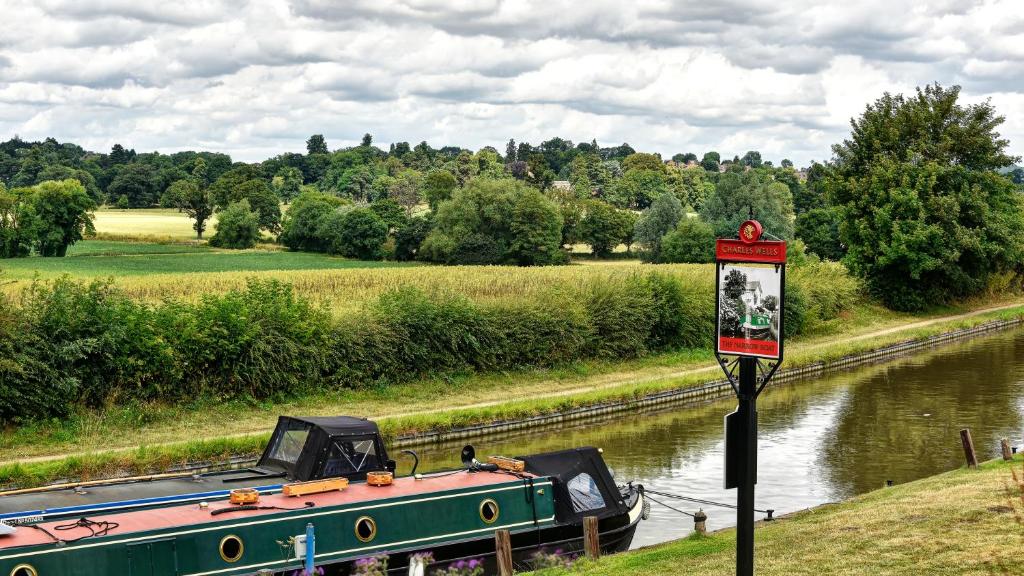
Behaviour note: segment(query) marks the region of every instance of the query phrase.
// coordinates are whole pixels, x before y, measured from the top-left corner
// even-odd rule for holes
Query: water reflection
[[[963,462],[958,431],[970,426],[980,454],[987,458],[997,456],[999,437],[1020,445],[1024,389],[1024,331],[1014,331],[926,352],[887,364],[768,389],[759,402],[760,425],[757,506],[783,513],[841,499],[880,487],[887,481],[904,482],[956,468]],[[630,415],[568,427],[473,440],[480,454],[514,455],[588,445],[601,447],[618,480],[636,480],[654,489],[717,501],[735,502],[735,491],[723,490],[723,416],[735,407],[733,399],[704,405]],[[655,504],[650,521],[641,524],[635,543],[643,545],[683,536],[691,530],[692,521]],[[456,465],[461,443],[421,450],[421,471]],[[725,509],[707,509],[711,530],[734,524],[734,511]],[[686,504],[681,508],[693,511],[698,506]]]

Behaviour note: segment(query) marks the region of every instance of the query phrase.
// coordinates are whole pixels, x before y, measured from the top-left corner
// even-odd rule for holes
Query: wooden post
[[[694,531],[702,535],[706,535],[706,524],[707,516],[701,508],[697,513],[694,514]]]
[[[1003,438],[1001,441],[1001,447],[1003,460],[1008,461],[1013,460],[1013,453],[1007,438]]]
[[[594,560],[600,558],[600,549],[598,521],[597,517],[591,516],[584,517],[584,548],[587,557]]]
[[[513,576],[512,550],[510,534],[508,530],[502,529],[495,532],[496,556],[499,576]]]
[[[978,463],[969,427],[961,430],[960,433],[963,448],[968,467],[973,468],[977,468]]]

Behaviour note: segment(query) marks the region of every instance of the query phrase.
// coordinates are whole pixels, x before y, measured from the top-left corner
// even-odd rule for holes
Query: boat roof
[[[213,515],[212,511],[236,507],[223,500],[209,503],[208,509],[203,509],[196,503],[170,505],[150,509],[89,515],[88,520],[113,522],[118,525],[106,535],[112,537],[171,528],[195,526],[235,519],[250,519],[256,516],[267,516],[305,509],[305,502],[314,502],[313,510],[355,503],[452,490],[495,485],[512,482],[523,482],[519,478],[500,473],[456,473],[447,472],[422,476],[419,480],[409,477],[397,478],[391,486],[377,487],[362,483],[350,484],[345,490],[291,497],[278,494],[263,496],[259,506],[272,506],[280,509],[241,510],[228,514]],[[0,537],[0,550],[54,543],[43,531],[19,525],[13,534]],[[68,524],[68,519],[56,521],[46,521],[35,524],[68,540],[91,536],[89,528],[77,527],[55,532],[57,525]]]
[[[281,416],[278,421],[291,420],[304,422],[320,428],[330,435],[350,435],[379,434],[379,429],[375,422],[362,418],[347,416],[317,417],[305,417]]]

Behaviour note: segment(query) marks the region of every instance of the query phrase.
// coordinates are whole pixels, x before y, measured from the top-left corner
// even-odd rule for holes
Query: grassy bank
[[[760,576],[898,574],[961,575],[1020,574],[1019,548],[1024,538],[1024,502],[1021,498],[1024,478],[1021,456],[1012,463],[988,462],[976,470],[963,469],[899,486],[878,490],[839,504],[827,505],[759,525],[756,531],[756,569]],[[729,530],[703,537],[697,536],[601,559],[596,562],[582,561],[570,569],[541,571],[536,576],[565,576],[583,574],[591,576],[688,574],[723,575],[735,574],[735,531]]]
[[[82,478],[158,471],[188,462],[222,460],[230,456],[253,456],[258,452],[278,414],[356,414],[376,418],[387,435],[433,430],[553,412],[572,407],[641,396],[663,390],[692,386],[720,377],[708,351],[692,351],[658,355],[625,362],[580,362],[548,370],[527,370],[501,374],[469,375],[352,390],[344,389],[276,402],[198,402],[177,406],[150,404],[80,413],[70,420],[41,423],[10,431],[1,436],[0,459],[22,463],[0,466],[0,484],[32,485],[68,478]],[[862,309],[850,316],[845,331],[795,340],[787,347],[787,368],[837,358],[898,342],[1024,314],[1024,305],[1001,310],[965,317],[948,317],[969,309],[945,310],[946,316],[912,317],[879,310]]]

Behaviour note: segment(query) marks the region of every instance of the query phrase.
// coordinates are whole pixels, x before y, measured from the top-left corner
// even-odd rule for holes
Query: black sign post
[[[754,533],[755,491],[757,464],[757,398],[780,364],[783,356],[783,314],[786,244],[781,241],[761,241],[761,225],[751,219],[740,226],[739,240],[721,239],[716,242],[716,356],[737,396],[738,406],[736,411],[726,416],[725,489],[737,488],[737,576],[754,576]],[[737,356],[731,363],[724,355]]]

